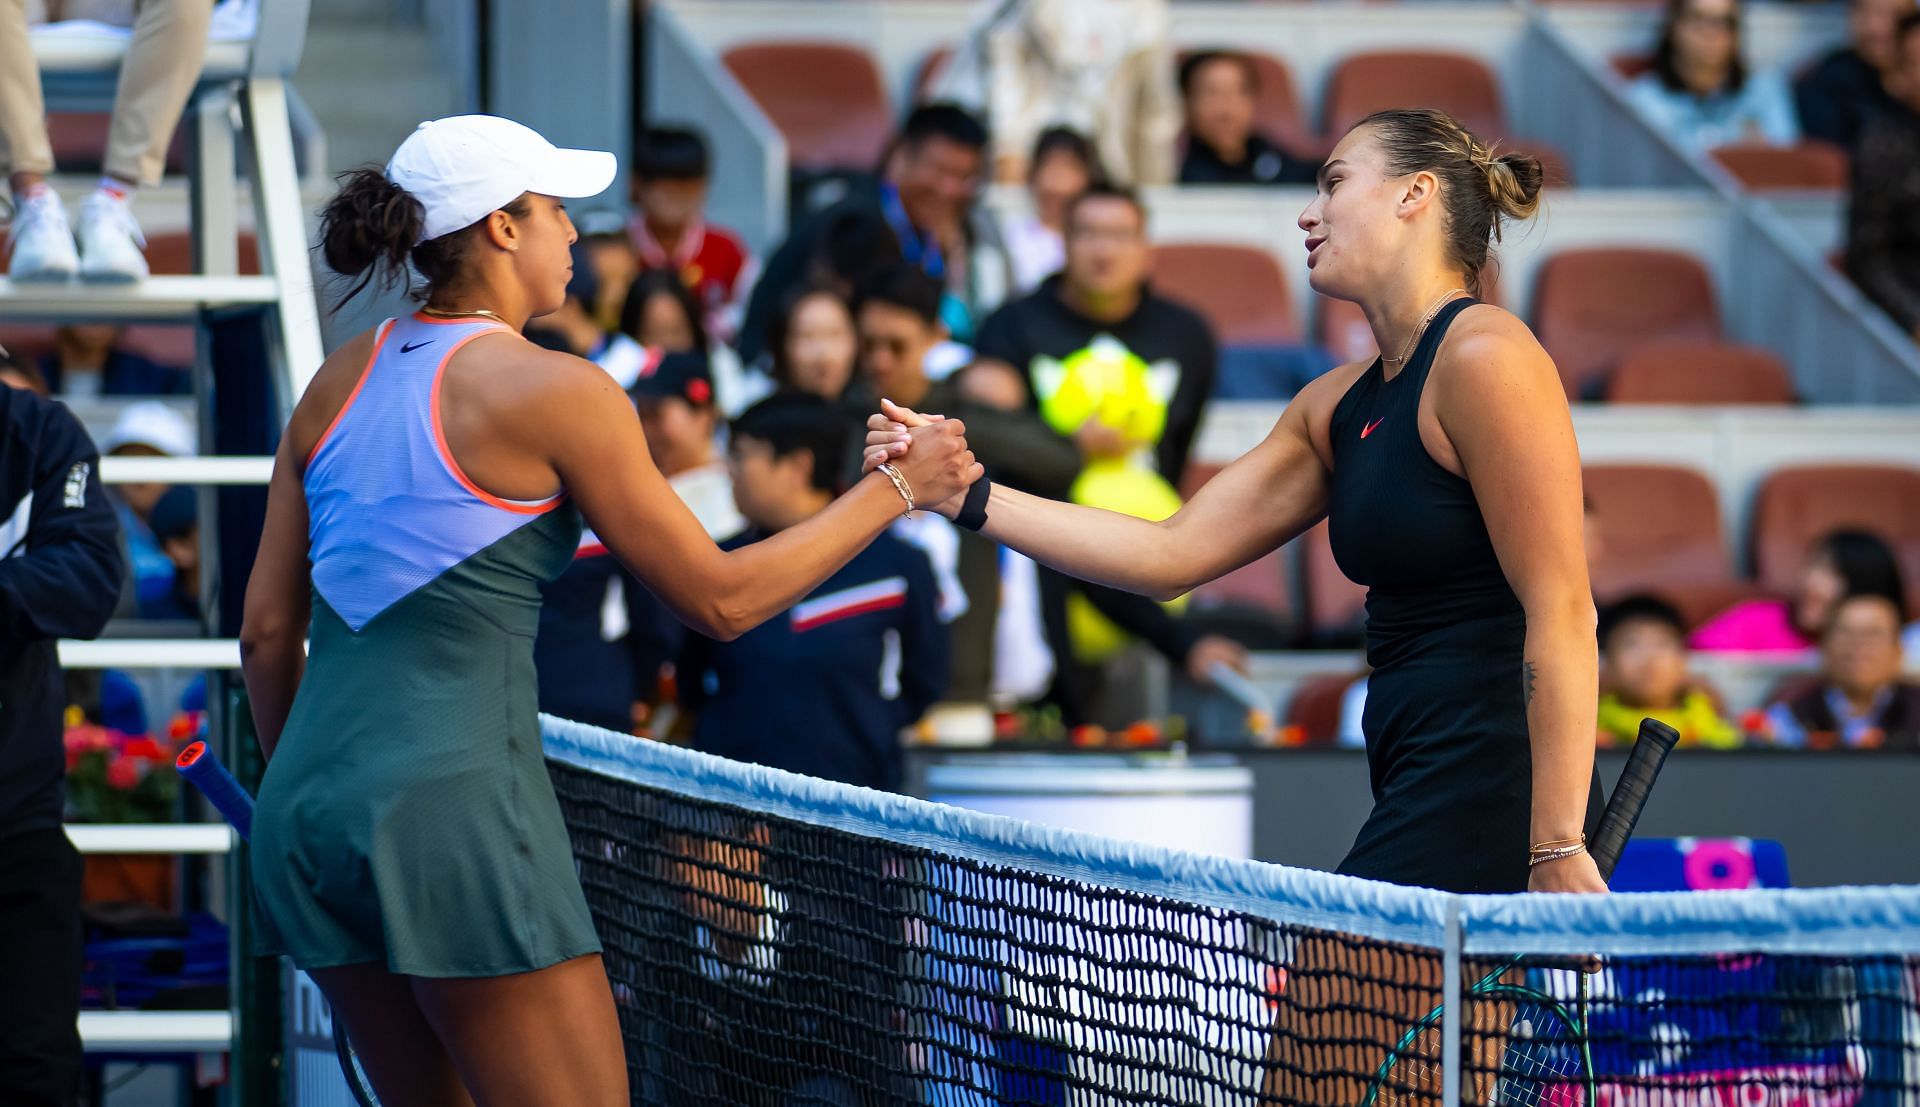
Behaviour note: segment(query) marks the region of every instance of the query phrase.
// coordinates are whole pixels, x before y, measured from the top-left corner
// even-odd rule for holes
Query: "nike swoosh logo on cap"
[[[1361,439],[1367,438],[1372,432],[1376,428],[1384,421],[1384,416],[1378,418],[1364,426],[1360,434]]]
[[[411,352],[426,345],[432,344],[435,340],[426,340],[421,342],[408,344],[403,344],[400,350],[402,354]]]

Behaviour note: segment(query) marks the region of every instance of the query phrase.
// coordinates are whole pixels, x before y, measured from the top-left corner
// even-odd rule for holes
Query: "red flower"
[[[128,742],[121,748],[122,757],[143,759],[155,763],[165,763],[171,761],[170,757],[155,740],[149,737],[142,737]]]
[[[106,781],[108,786],[118,791],[131,791],[139,785],[142,775],[136,762],[129,758],[122,758],[111,761],[106,770]]]

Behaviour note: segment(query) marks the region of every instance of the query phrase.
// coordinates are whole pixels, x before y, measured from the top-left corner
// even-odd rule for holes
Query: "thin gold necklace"
[[[485,317],[506,324],[507,322],[502,316],[490,310],[482,309],[467,311],[449,311],[428,306],[421,307],[422,313],[442,318],[466,318]]]
[[[1465,288],[1456,288],[1449,291],[1433,304],[1409,339],[1400,356],[1396,358],[1381,357],[1382,364],[1401,364],[1406,361],[1413,348],[1439,310],[1455,296],[1466,292]]]

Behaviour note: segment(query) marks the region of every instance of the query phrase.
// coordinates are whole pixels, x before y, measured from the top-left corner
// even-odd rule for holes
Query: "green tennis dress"
[[[502,327],[491,323],[444,323],[416,316],[385,323],[361,383],[309,458],[303,480],[310,516],[313,598],[309,664],[256,800],[250,873],[261,916],[258,952],[287,955],[303,969],[375,962],[396,973],[429,977],[495,976],[535,970],[601,949],[575,870],[569,840],[543,759],[533,653],[542,586],[565,570],[579,546],[581,519],[562,497],[534,504],[503,500],[478,489],[459,469],[440,432],[437,392],[444,367],[461,344]]]

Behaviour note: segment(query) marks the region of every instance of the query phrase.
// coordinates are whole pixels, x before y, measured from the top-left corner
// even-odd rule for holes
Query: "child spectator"
[[[1185,103],[1187,142],[1179,179],[1182,184],[1315,184],[1319,167],[1317,160],[1294,158],[1255,128],[1257,73],[1251,60],[1243,55],[1211,51],[1192,56],[1180,68],[1180,84]]]
[[[939,592],[926,555],[890,533],[885,533],[789,612],[726,644],[689,633],[677,672],[682,705],[694,716],[692,745],[707,752],[857,785],[898,791],[904,782],[900,734],[944,694],[949,663],[948,633],[938,614]],[[737,506],[752,528],[723,546],[737,548],[806,520],[827,506],[838,492],[849,427],[838,407],[816,396],[789,394],[772,397],[748,409],[733,425],[728,458]]]
[[[153,510],[171,486],[162,483],[136,482],[111,485],[109,497],[113,502],[128,543],[128,558],[137,605],[164,603],[173,591],[175,568],[152,529],[150,521]],[[104,456],[161,457],[185,457],[197,454],[194,432],[183,417],[160,401],[148,401],[130,405],[101,443]]]
[[[632,335],[605,330],[594,315],[601,296],[600,280],[584,239],[573,246],[573,274],[567,285],[566,298],[559,309],[528,322],[528,332],[540,332],[557,341],[543,342],[600,365],[624,390],[633,387],[646,361],[659,354],[650,354]]]
[[[195,488],[174,485],[156,502],[148,518],[153,536],[173,567],[171,590],[166,596],[140,604],[139,614],[142,619],[199,621],[201,617],[199,594],[200,541],[197,519],[198,495]]]
[[[804,286],[772,320],[769,329],[772,377],[780,391],[806,393],[839,402],[853,378],[858,354],[858,337],[850,304],[842,294],[830,284],[822,283]]]
[[[1014,274],[1016,294],[1031,292],[1045,279],[1060,271],[1065,261],[1064,231],[1067,208],[1077,196],[1105,178],[1090,140],[1069,128],[1055,127],[1043,131],[1036,142],[1028,170],[1027,184],[1033,211],[1009,220],[1003,233]]]
[[[1822,640],[1822,673],[1818,685],[1769,707],[1766,717],[1767,732],[1774,744],[1799,748],[1879,748],[1920,751],[1920,685],[1901,680],[1902,653],[1900,631],[1906,615],[1901,600],[1884,594],[1862,593],[1847,596],[1836,604]]]
[[[716,453],[716,436],[720,424],[708,359],[701,353],[670,353],[642,373],[630,391],[635,401],[654,462],[715,541],[737,535],[745,526],[745,520],[735,507],[728,466]]]
[[[691,130],[662,127],[646,130],[634,155],[632,196],[637,210],[628,227],[642,270],[673,272],[695,295],[704,329],[721,341],[729,340],[737,329],[745,293],[754,283],[756,266],[741,239],[732,231],[706,223],[703,212],[709,189],[710,162],[706,140]]]
[[[1743,737],[1733,725],[1721,717],[1710,695],[1689,683],[1686,630],[1682,617],[1670,604],[1649,595],[1626,598],[1610,606],[1600,620],[1598,630],[1602,659],[1601,694],[1598,713],[1599,744],[1603,746],[1632,746],[1643,718],[1653,717],[1680,732],[1682,745],[1728,748],[1740,746]]]

